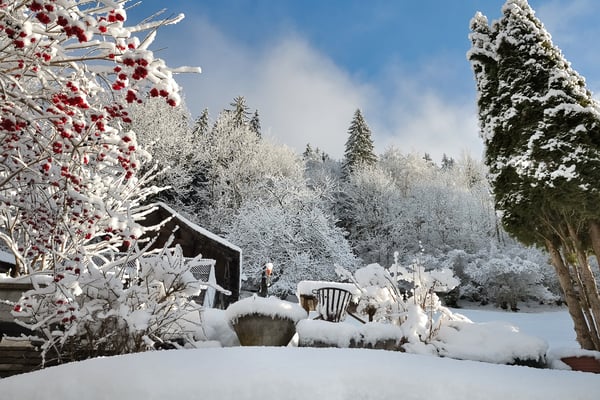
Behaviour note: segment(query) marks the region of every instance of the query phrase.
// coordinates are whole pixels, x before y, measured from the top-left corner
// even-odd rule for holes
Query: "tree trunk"
[[[594,275],[589,264],[584,248],[572,224],[568,224],[569,233],[576,252],[578,263],[578,270],[577,270],[584,293],[580,293],[580,297],[586,296],[588,305],[591,310],[591,316],[587,312],[590,329],[596,350],[600,350],[600,337],[597,335],[600,330],[600,296]]]
[[[592,221],[591,223],[590,221],[590,226],[589,230],[592,248],[597,260],[600,262],[600,224],[596,221]]]
[[[546,239],[546,246],[551,256],[552,263],[555,269],[562,289],[565,297],[569,313],[573,321],[577,341],[583,349],[593,350],[595,346],[591,338],[589,329],[578,298],[575,292],[569,271],[563,260],[562,256],[552,241]]]

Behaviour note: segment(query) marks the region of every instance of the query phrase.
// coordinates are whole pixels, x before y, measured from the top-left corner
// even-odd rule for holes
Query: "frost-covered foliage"
[[[235,113],[226,110],[222,112],[210,131],[203,135],[195,150],[200,161],[197,174],[200,183],[197,216],[204,226],[216,232],[223,232],[244,202],[258,201],[263,196],[271,177],[301,179],[302,173],[302,165],[299,159],[290,149],[275,145],[257,135],[248,124],[239,124]]]
[[[434,337],[444,321],[463,318],[454,315],[450,310],[442,305],[436,293],[451,290],[460,283],[449,269],[434,269],[426,270],[419,259],[406,268],[398,263],[397,252],[395,262],[387,269],[377,264],[371,264],[365,267],[357,269],[353,274],[342,267],[337,267],[336,271],[342,279],[353,282],[361,292],[358,302],[357,312],[369,321],[389,323],[402,326],[409,345],[416,351],[428,351],[425,345]]]
[[[349,231],[349,240],[353,243],[355,250],[365,262],[386,262],[394,249],[398,247],[402,239],[399,234],[402,229],[400,221],[406,213],[400,193],[395,186],[392,176],[379,168],[375,167],[355,167],[352,173],[348,176],[342,189],[341,221],[343,226]]]
[[[551,268],[547,261],[536,259],[536,250],[526,251],[514,246],[501,249],[492,248],[489,253],[482,254],[484,257],[472,257],[464,269],[464,273],[470,280],[470,284],[461,288],[462,295],[485,303],[492,302],[503,308],[509,307],[513,310],[518,310],[518,302],[527,301],[535,301],[547,303],[557,301],[560,297],[548,289],[552,281],[549,277]]]
[[[140,257],[138,242],[145,230],[135,221],[144,211],[140,204],[159,190],[148,184],[154,172],[152,168],[141,169],[150,161],[150,154],[138,145],[136,132],[125,127],[132,122],[130,107],[155,96],[173,108],[180,103],[179,88],[173,78],[175,72],[198,72],[196,68],[171,69],[149,49],[160,26],[181,21],[182,15],[163,20],[147,20],[137,25],[127,25],[127,1],[81,1],[27,0],[0,3],[0,84],[3,88],[0,116],[0,238],[14,255],[17,263],[14,273],[31,273],[35,288],[25,294],[13,311],[19,321],[41,337],[45,351],[56,350],[60,357],[83,358],[99,354],[138,351],[146,347],[145,338],[155,335],[159,337],[176,325],[179,310],[188,306],[187,296],[192,282],[179,255],[161,254],[161,262],[146,260],[134,275],[126,266],[129,259]],[[127,287],[122,286],[125,278],[130,279]]]
[[[149,98],[143,104],[134,103],[130,108],[130,114],[132,121],[129,125],[133,131],[140,133],[138,140],[140,146],[151,154],[153,161],[158,167],[158,173],[154,184],[167,188],[156,195],[159,199],[168,203],[179,210],[188,214],[193,213],[197,197],[198,185],[197,169],[201,161],[197,148],[204,138],[194,134],[191,128],[191,117],[183,101],[176,107],[172,107],[157,98]]]
[[[385,152],[375,167],[356,169],[342,186],[338,216],[349,233],[349,239],[364,262],[375,262],[387,265],[392,264],[394,251],[399,251],[406,262],[419,252],[419,241],[433,254],[443,254],[455,249],[473,252],[486,245],[490,239],[499,240],[495,213],[481,164],[466,155],[449,167],[441,168],[413,154],[405,155],[393,148]]]
[[[159,26],[178,22],[183,16],[131,26],[127,25],[126,1],[67,1],[34,0],[29,1],[3,2],[0,6],[0,84],[3,88],[0,119],[0,238],[15,256],[17,263],[16,273],[55,267],[68,260],[81,259],[92,253],[108,251],[125,242],[135,241],[142,232],[134,221],[136,205],[155,190],[142,188],[148,177],[138,175],[141,165],[149,159],[149,154],[138,147],[135,133],[122,128],[131,121],[128,108],[133,102],[142,102],[147,95],[157,97],[174,106],[180,102],[177,85],[173,79],[174,71],[149,50]],[[142,32],[149,32],[146,37],[135,36]]]
[[[35,289],[25,292],[14,308],[13,313],[18,323],[32,330],[32,335],[43,341],[42,348],[45,354],[57,354],[60,361],[78,360],[101,355],[122,354],[147,350],[156,342],[177,338],[189,339],[193,333],[186,321],[185,315],[199,307],[188,298],[198,294],[203,283],[195,279],[190,270],[199,260],[184,258],[178,246],[173,249],[163,249],[157,254],[131,253],[111,259],[92,258],[71,263],[53,277],[49,275],[34,275],[30,277]]]
[[[297,283],[303,280],[331,280],[335,278],[335,264],[341,264],[353,269],[356,263],[355,258],[342,230],[338,228],[322,209],[319,197],[304,185],[303,181],[295,182],[285,179],[272,179],[264,188],[263,195],[260,200],[244,202],[227,233],[227,239],[241,247],[244,252],[244,273],[250,286],[260,279],[263,265],[267,262],[272,262],[275,266],[272,277],[271,293],[282,296],[295,293]]]

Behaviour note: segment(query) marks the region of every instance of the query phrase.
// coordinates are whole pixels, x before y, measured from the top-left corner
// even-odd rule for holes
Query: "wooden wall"
[[[225,308],[231,303],[239,300],[241,253],[193,229],[182,218],[176,217],[170,220],[157,234],[150,237],[157,238],[152,248],[163,248],[171,234],[175,235],[173,245],[180,244],[184,257],[195,257],[200,254],[205,258],[215,259],[215,276],[217,284],[233,293],[229,296],[217,295],[217,306]],[[142,225],[149,226],[157,225],[173,215],[168,210],[158,205],[158,208],[146,217],[145,220],[139,221]]]

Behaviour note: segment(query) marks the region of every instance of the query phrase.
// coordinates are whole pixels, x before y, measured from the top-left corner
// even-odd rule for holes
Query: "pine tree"
[[[584,348],[600,350],[600,296],[585,253],[592,251],[600,257],[600,215],[596,206],[600,189],[600,107],[586,89],[584,80],[571,68],[526,0],[508,0],[503,8],[503,17],[490,28],[482,14],[477,14],[471,24],[472,48],[468,55],[473,67],[477,83],[480,128],[486,148],[485,161],[489,169],[496,205],[502,214],[502,223],[507,231],[522,242],[546,247],[550,253],[575,325],[578,341]]]
[[[305,161],[313,158],[314,151],[311,146],[310,143],[307,143],[305,150],[302,155],[303,155],[303,158]]]
[[[209,112],[207,108],[205,108],[202,112],[200,116],[196,119],[192,132],[193,132],[194,136],[201,136],[206,135],[209,129]]]
[[[444,153],[442,157],[441,166],[442,169],[444,170],[448,170],[453,168],[455,164],[455,160],[451,157],[449,157]]]
[[[227,111],[233,114],[233,122],[235,127],[241,127],[245,125],[249,124],[250,118],[250,110],[246,103],[246,99],[242,96],[237,96],[230,105],[233,109]]]
[[[357,109],[348,131],[349,137],[346,143],[345,158],[343,165],[343,170],[345,175],[349,175],[356,168],[360,166],[371,166],[376,163],[377,158],[374,152],[374,147],[371,135],[371,131],[363,117],[361,111]]]
[[[258,137],[262,137],[260,120],[258,110],[255,110],[255,112],[252,117],[249,123],[250,128]]]

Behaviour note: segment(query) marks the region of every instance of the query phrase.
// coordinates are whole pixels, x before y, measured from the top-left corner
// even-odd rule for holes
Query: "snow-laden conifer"
[[[574,321],[579,343],[586,348],[600,349],[600,296],[585,252],[593,250],[600,256],[597,204],[600,167],[600,107],[586,88],[584,79],[570,66],[526,0],[508,0],[503,8],[503,17],[489,28],[483,15],[477,14],[471,24],[472,48],[468,55],[473,67],[479,94],[478,101],[481,132],[486,148],[485,157],[497,207],[501,213],[502,222],[507,231],[525,243],[545,246],[550,253]]]
[[[343,168],[346,174],[363,165],[367,166],[371,166],[376,162],[377,158],[374,152],[374,147],[370,129],[367,124],[360,110],[358,108],[355,113],[348,131],[349,136],[346,143]]]

